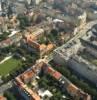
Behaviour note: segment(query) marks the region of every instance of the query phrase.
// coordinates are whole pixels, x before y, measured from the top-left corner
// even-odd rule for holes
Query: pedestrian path
[[[11,56],[5,57],[0,63],[1,64],[2,64],[6,61],[12,58],[12,54]]]

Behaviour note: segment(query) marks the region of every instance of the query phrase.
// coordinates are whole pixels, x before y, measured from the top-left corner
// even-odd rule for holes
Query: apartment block
[[[95,27],[93,26],[97,25],[97,24],[96,20],[95,22],[91,22],[86,25],[86,28],[85,26],[83,30],[82,30],[69,41],[67,43],[60,47],[55,50],[54,50],[53,54],[53,58],[55,62],[61,65],[67,64],[69,68],[73,70],[75,73],[76,71],[76,75],[80,75],[79,76],[84,78],[88,80],[97,86],[97,66],[91,62],[89,61],[88,60],[88,59],[83,58],[82,55],[78,55],[79,51],[83,50],[82,51],[85,52],[83,51],[85,49],[87,53],[92,55],[92,57],[97,57],[96,54],[97,56],[97,46],[93,44],[93,41],[91,41],[91,37],[95,37],[97,40],[97,36],[93,34],[92,28],[93,30],[94,28],[96,32],[97,31]]]
[[[62,89],[63,90],[68,92],[73,98],[77,100],[82,100],[80,99],[85,100],[91,100],[91,96],[84,92],[73,84],[65,77],[59,72],[55,70],[50,66],[48,65],[49,66],[45,66],[44,70],[45,74],[49,74],[53,77],[59,82]]]

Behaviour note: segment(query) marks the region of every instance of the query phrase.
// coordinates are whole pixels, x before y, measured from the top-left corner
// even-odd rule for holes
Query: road
[[[80,30],[78,34],[77,34],[65,44],[62,46],[65,47],[63,46],[69,44],[70,43],[74,40],[79,41],[79,38],[83,37],[87,32],[88,30],[92,28],[96,23],[97,25],[97,20],[93,21],[92,21],[88,23],[84,26],[83,25],[83,29]],[[59,48],[60,48],[60,47],[59,46]]]
[[[0,94],[3,94],[6,90],[10,89],[13,85],[12,81],[9,81],[9,82],[1,86],[0,87]]]

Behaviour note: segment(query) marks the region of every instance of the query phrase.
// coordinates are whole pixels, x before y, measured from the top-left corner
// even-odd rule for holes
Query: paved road
[[[0,87],[0,94],[2,94],[7,90],[11,88],[13,83],[11,82],[13,81],[9,81],[9,82],[1,86]]]
[[[92,21],[86,24],[84,28],[83,26],[83,29],[78,32],[80,33],[77,34],[71,39],[62,46],[57,48],[58,50],[58,48],[62,48],[63,47],[64,49],[64,46],[69,44],[70,43],[74,40],[79,41],[79,38],[83,37],[89,29],[91,29],[96,23],[97,25],[97,20],[93,21]]]

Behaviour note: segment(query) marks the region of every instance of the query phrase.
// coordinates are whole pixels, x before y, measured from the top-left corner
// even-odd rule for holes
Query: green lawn
[[[0,64],[0,75],[4,76],[8,74],[13,70],[17,68],[20,68],[21,66],[21,61],[13,58],[12,58],[8,60],[2,64]]]

